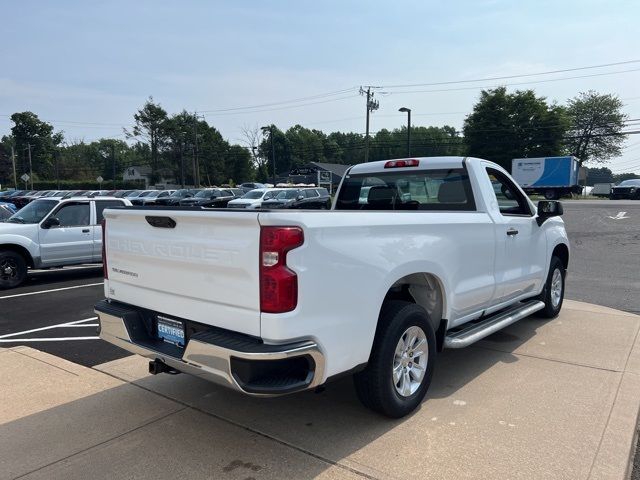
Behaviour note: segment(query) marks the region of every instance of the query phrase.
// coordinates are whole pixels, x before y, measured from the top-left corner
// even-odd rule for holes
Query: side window
[[[319,196],[317,192],[315,190],[311,189],[303,191],[305,192],[305,197],[308,198],[315,198]]]
[[[59,209],[52,215],[60,220],[60,227],[71,227],[88,226],[90,219],[90,205],[87,201],[86,203],[68,203],[59,208]]]
[[[496,197],[501,214],[506,215],[532,215],[528,203],[516,186],[503,174],[496,170],[488,168],[487,173],[492,184],[494,193]]]
[[[97,224],[101,224],[104,217],[103,213],[106,208],[117,207],[123,206],[124,204],[123,202],[114,200],[106,200],[102,201],[98,200],[96,203],[96,212]]]
[[[329,196],[329,193],[327,189],[325,188],[320,188],[315,191],[317,192],[319,196]]]

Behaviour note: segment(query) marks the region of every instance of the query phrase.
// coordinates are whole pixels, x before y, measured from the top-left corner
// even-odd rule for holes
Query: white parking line
[[[59,288],[41,291],[24,293],[4,296],[0,296],[0,300],[25,296],[29,296],[34,295],[61,291],[82,288],[103,285],[103,281],[98,283],[94,283],[90,284]]]
[[[67,322],[60,324],[44,327],[18,332],[7,334],[0,336],[0,342],[4,339],[30,333],[48,330],[63,327],[78,326],[82,325],[76,325],[90,321],[96,320],[99,317],[91,317],[86,319],[69,322]],[[20,338],[19,341],[23,341]],[[7,339],[3,341],[8,341]]]
[[[44,342],[61,341],[84,340],[98,340],[101,338],[97,336],[91,337],[72,337],[50,338],[39,338],[17,339],[0,339],[0,343],[6,343],[29,342]]]
[[[97,324],[87,324],[63,325],[59,326],[59,328],[71,328],[90,327],[97,327],[100,325],[96,323]]]

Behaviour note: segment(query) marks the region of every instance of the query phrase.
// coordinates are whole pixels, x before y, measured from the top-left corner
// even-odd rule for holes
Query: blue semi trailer
[[[570,156],[559,156],[557,157],[522,158],[512,160],[512,176],[527,193],[536,193],[544,195],[546,199],[553,200],[572,193],[580,194],[583,188],[579,185],[580,175],[580,164],[577,158]]]

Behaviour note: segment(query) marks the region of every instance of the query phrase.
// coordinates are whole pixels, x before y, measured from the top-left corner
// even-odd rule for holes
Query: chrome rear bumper
[[[228,332],[235,337],[227,341],[219,331],[214,334],[203,333],[189,339],[180,356],[163,352],[163,344],[155,339],[155,348],[153,341],[145,339],[140,340],[140,325],[132,325],[142,313],[134,307],[103,301],[95,305],[95,311],[99,318],[101,339],[133,353],[143,356],[153,361],[157,360],[178,371],[190,374],[253,396],[276,396],[314,388],[319,385],[323,378],[324,368],[324,357],[318,345],[312,341],[305,341],[282,345],[266,345],[254,339],[249,342],[238,341],[236,333]],[[297,369],[298,375],[293,379],[274,374],[279,369],[291,372]],[[257,381],[247,381],[247,371],[250,377],[257,377]],[[267,374],[263,371],[262,367],[267,367]],[[251,370],[261,372],[252,374]],[[130,335],[130,330],[137,333]]]

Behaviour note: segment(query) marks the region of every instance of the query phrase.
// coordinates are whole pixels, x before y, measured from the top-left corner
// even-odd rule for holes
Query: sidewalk
[[[147,375],[147,362],[135,355],[89,369],[27,347],[0,350],[0,478],[84,479],[173,478],[269,479],[350,478],[423,478],[626,479],[640,404],[640,349],[637,344],[640,317],[607,308],[566,300],[562,315],[553,321],[527,318],[465,350],[446,351],[439,357],[432,387],[423,405],[413,416],[393,421],[369,412],[358,404],[349,378],[330,385],[320,394],[310,392],[277,399],[252,399],[186,375]]]

